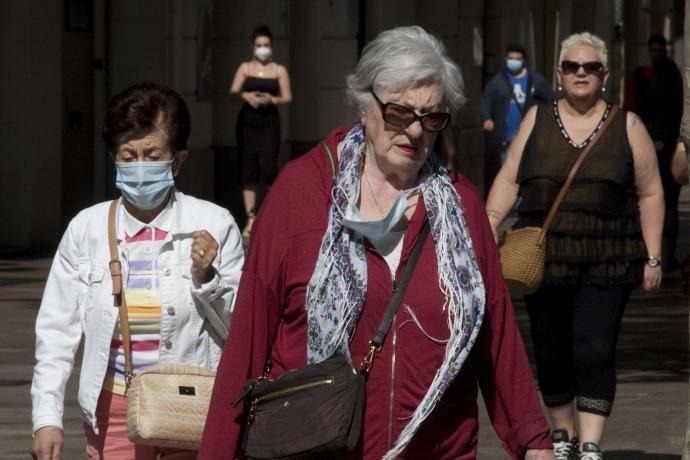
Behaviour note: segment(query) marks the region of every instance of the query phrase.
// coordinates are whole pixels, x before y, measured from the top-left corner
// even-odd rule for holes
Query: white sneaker
[[[603,454],[597,444],[588,442],[585,442],[582,447],[582,451],[579,457],[579,460],[603,460]]]
[[[554,452],[556,460],[577,460],[577,452],[579,443],[577,437],[570,438],[566,429],[557,429],[552,432],[552,442],[554,446]]]

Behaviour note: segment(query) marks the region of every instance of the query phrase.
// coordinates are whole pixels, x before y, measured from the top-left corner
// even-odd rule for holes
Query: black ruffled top
[[[573,285],[584,284],[607,285],[636,284],[641,282],[646,255],[646,250],[642,237],[637,196],[635,191],[633,158],[627,137],[625,112],[619,111],[581,166],[557,214],[547,237],[544,283],[554,285]],[[514,227],[541,226],[554,199],[577,157],[586,145],[575,145],[562,127],[555,105],[545,105],[538,108],[535,125],[525,147],[517,177],[521,189],[518,207],[519,218]],[[600,126],[608,115],[607,110]]]

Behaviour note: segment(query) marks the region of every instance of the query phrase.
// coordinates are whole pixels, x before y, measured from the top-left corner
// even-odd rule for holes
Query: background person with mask
[[[187,144],[191,126],[189,112],[181,96],[169,88],[152,83],[136,84],[113,98],[108,107],[102,134],[117,171],[116,186],[123,193],[116,210],[116,237],[126,301],[128,308],[134,372],[158,363],[188,364],[213,369],[217,367],[221,352],[223,329],[227,330],[243,263],[243,253],[239,230],[228,211],[208,202],[185,195],[174,188],[174,179],[188,155]],[[134,445],[127,439],[127,403],[124,380],[124,355],[117,308],[113,308],[108,225],[109,201],[82,210],[70,223],[60,244],[51,269],[36,323],[36,362],[31,390],[33,409],[33,453],[40,459],[59,459],[63,442],[62,421],[66,383],[73,366],[76,351],[83,335],[85,339],[78,395],[86,438],[86,456],[90,459],[136,459],[172,458],[179,460],[195,458],[196,452]]]
[[[506,49],[506,66],[489,81],[482,95],[480,107],[480,114],[485,135],[485,176],[484,185],[487,192],[500,168],[505,156],[505,152],[524,116],[528,109],[538,103],[549,102],[555,99],[551,86],[545,78],[534,70],[528,70],[525,65],[526,55],[523,45],[513,44]]]
[[[275,178],[277,171],[277,160],[280,143],[280,121],[277,105],[289,105],[292,99],[289,76],[285,67],[272,60],[272,33],[266,25],[260,25],[253,31],[253,60],[242,63],[236,71],[230,90],[230,95],[240,97],[244,102],[237,119],[236,134],[241,162],[241,177],[243,201],[246,214],[246,221],[242,234],[246,244],[249,240],[257,210],[257,195],[263,195]]]

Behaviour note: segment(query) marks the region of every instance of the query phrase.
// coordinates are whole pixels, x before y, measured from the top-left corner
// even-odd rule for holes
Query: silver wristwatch
[[[661,258],[652,256],[649,256],[647,260],[647,263],[650,267],[655,268],[661,265]]]

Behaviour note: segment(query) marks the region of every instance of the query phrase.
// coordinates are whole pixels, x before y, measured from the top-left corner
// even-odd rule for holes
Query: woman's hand
[[[554,454],[552,450],[544,449],[530,449],[526,451],[525,460],[555,460]]]
[[[214,238],[205,230],[192,232],[193,241],[191,247],[192,266],[191,267],[192,281],[197,288],[213,279],[214,273],[212,263],[216,258],[218,250],[218,244]]]
[[[266,93],[260,92],[256,92],[256,99],[258,107],[264,107],[268,106],[271,102],[270,95]]]
[[[34,457],[39,460],[59,460],[61,457],[61,453],[63,445],[63,432],[61,428],[54,426],[45,426],[36,431],[32,446],[32,453]]]
[[[661,265],[657,265],[656,267],[652,267],[646,264],[645,263],[644,271],[642,287],[643,291],[647,293],[659,289],[661,283],[662,277],[662,270]]]
[[[256,92],[243,92],[242,95],[242,99],[249,105],[256,110],[259,106],[259,102],[258,93]]]

